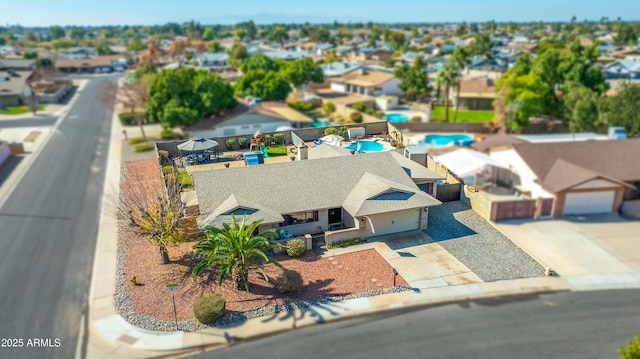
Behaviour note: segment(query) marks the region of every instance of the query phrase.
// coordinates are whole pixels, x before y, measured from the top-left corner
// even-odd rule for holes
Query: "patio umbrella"
[[[197,139],[192,139],[184,143],[177,146],[180,151],[196,152],[208,150],[213,148],[218,147],[218,143],[216,141],[202,138]]]
[[[322,137],[321,140],[325,143],[327,143],[332,145],[341,146],[344,138],[338,135],[332,134]]]

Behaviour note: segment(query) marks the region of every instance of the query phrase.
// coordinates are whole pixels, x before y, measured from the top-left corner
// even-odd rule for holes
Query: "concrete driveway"
[[[411,287],[423,289],[453,285],[483,282],[480,278],[439,244],[435,242],[422,231],[412,231],[389,235],[368,238],[366,243],[343,248],[330,249],[323,255],[337,255],[350,252],[374,248],[389,262],[409,284]]]
[[[629,221],[621,218],[616,214],[603,214],[568,218],[560,220],[516,221],[501,222],[496,226],[514,242],[543,265],[551,267],[562,276],[573,275],[640,272],[640,221]]]

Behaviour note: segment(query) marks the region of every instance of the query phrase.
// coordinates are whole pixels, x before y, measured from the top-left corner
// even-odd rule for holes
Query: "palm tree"
[[[442,67],[437,76],[437,83],[438,87],[443,86],[445,91],[444,101],[445,107],[445,122],[448,122],[449,114],[448,110],[449,108],[449,104],[450,90],[457,82],[458,75],[454,65],[450,62]]]
[[[469,55],[467,51],[463,48],[456,48],[453,52],[450,60],[453,65],[455,69],[457,78],[456,85],[456,100],[454,112],[454,118],[453,122],[455,123],[457,119],[458,110],[459,106],[459,99],[461,87],[461,80],[462,78],[461,73],[464,68],[469,62]]]
[[[201,238],[194,246],[195,256],[202,259],[193,269],[193,276],[199,275],[207,269],[219,265],[218,286],[220,286],[226,277],[230,275],[236,289],[242,289],[243,285],[245,290],[249,292],[249,283],[248,276],[250,268],[255,268],[268,280],[267,276],[263,269],[263,264],[272,263],[282,268],[278,262],[268,258],[265,252],[281,246],[268,239],[277,237],[276,231],[272,229],[257,235],[253,234],[263,221],[255,221],[247,225],[244,217],[241,223],[237,222],[233,215],[231,224],[224,223],[222,229],[211,227],[206,229],[205,237]]]

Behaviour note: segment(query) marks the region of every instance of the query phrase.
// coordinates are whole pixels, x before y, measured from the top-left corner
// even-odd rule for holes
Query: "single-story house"
[[[603,71],[606,78],[613,79],[618,79],[622,78],[627,79],[631,78],[640,79],[640,61],[632,60],[618,60],[620,61],[615,61],[604,66]]]
[[[364,66],[362,64],[345,62],[340,61],[337,61],[326,64],[320,65],[324,73],[325,79],[329,79],[343,76]]]
[[[311,118],[289,107],[286,103],[278,102],[266,101],[257,106],[252,106],[243,99],[237,98],[238,105],[233,109],[227,111],[222,114],[202,119],[184,127],[183,131],[187,133],[192,137],[200,137],[204,138],[225,136],[246,135],[254,134],[258,131],[265,132],[274,132],[280,127],[299,128],[310,127],[313,122]]]
[[[368,70],[361,67],[359,70],[348,73],[341,77],[331,79],[331,90],[338,92],[346,93],[361,94],[367,96],[394,95],[399,95],[405,93],[397,87],[401,80],[395,77],[392,73],[388,73]]]
[[[199,55],[196,59],[197,64],[201,68],[219,72],[230,70],[231,66],[228,61],[229,55],[225,53],[206,53]]]
[[[18,106],[22,104],[24,99],[32,93],[27,83],[33,76],[34,72],[32,71],[0,71],[0,108],[14,106]]]
[[[391,152],[372,153],[338,156],[261,165],[193,172],[192,176],[200,214],[197,221],[200,229],[210,226],[219,226],[230,221],[232,216],[245,217],[247,221],[262,220],[260,231],[271,229],[284,230],[298,236],[309,234],[324,233],[327,242],[369,237],[413,230],[426,230],[428,222],[428,208],[442,204],[419,188],[406,170],[395,158]]]
[[[106,55],[104,56],[99,56],[95,58],[77,59],[59,59],[55,61],[55,68],[62,72],[70,73],[87,72],[92,72],[99,68],[113,68],[119,66],[127,67],[127,61],[120,55]]]
[[[278,60],[291,61],[296,60],[303,59],[307,57],[311,57],[310,53],[305,51],[267,51],[263,54],[271,59]]]
[[[7,70],[11,69],[17,71],[32,71],[36,69],[35,60],[19,59],[0,59],[0,70]]]
[[[60,59],[76,60],[85,59],[90,59],[98,57],[94,49],[81,47],[73,47],[59,52],[58,55]]]
[[[458,98],[460,102],[459,107],[460,110],[493,110],[492,102],[497,98],[495,82],[492,78],[481,78],[479,79],[462,79],[460,82],[460,90],[459,97],[455,90],[450,92],[451,99],[454,105]]]
[[[350,54],[350,59],[354,61],[360,61],[364,62],[366,61],[383,62],[391,59],[392,53],[382,49],[375,48],[363,47],[364,48],[354,49]]]
[[[626,140],[613,140],[566,142],[521,143],[499,150],[492,150],[489,155],[497,161],[509,167],[514,174],[514,186],[532,198],[554,198],[551,216],[559,218],[565,215],[612,212],[619,209],[623,201],[638,198],[640,185],[640,139],[630,139]]]

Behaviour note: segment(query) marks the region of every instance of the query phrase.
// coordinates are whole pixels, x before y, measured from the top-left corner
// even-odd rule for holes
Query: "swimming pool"
[[[383,150],[384,148],[385,147],[381,144],[373,141],[357,141],[353,143],[352,143],[348,146],[346,146],[346,148],[353,151],[364,152],[378,152]]]
[[[436,147],[445,147],[454,145],[458,145],[466,147],[472,144],[475,140],[473,136],[464,134],[441,135],[435,134],[425,136],[424,144]]]
[[[391,114],[386,114],[385,117],[388,120],[392,122],[398,123],[399,122],[409,122],[410,120],[411,119],[407,116],[402,114],[393,113]]]

